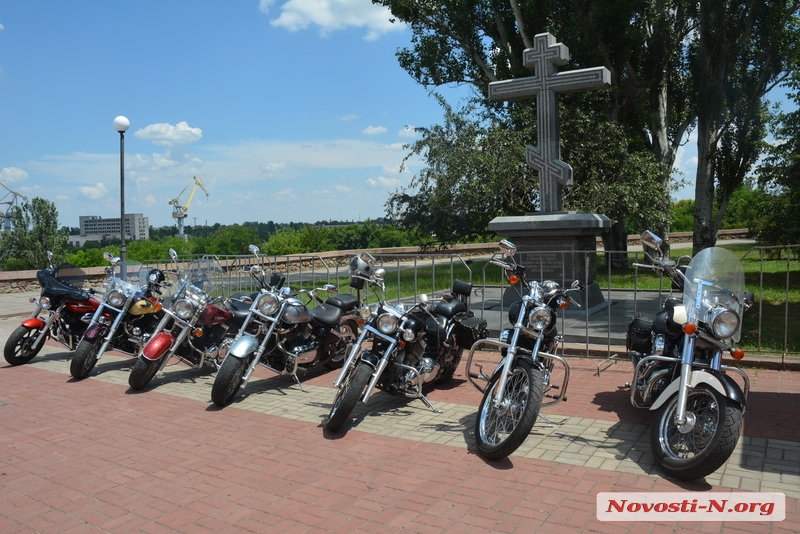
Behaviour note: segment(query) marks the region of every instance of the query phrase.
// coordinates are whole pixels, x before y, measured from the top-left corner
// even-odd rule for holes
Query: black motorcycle
[[[469,297],[472,291],[472,284],[455,280],[451,294],[435,304],[429,304],[426,294],[420,295],[420,301],[411,305],[399,304],[391,305],[385,301],[384,269],[374,269],[374,258],[365,251],[351,260],[350,275],[354,284],[368,284],[379,292],[378,303],[373,309],[362,307],[361,312],[366,324],[359,338],[351,350],[334,384],[337,392],[325,426],[328,430],[337,431],[345,424],[358,401],[368,402],[375,388],[397,395],[420,399],[434,412],[439,412],[424,395],[423,388],[427,384],[444,382],[451,379],[461,359],[464,349],[472,346],[475,341],[486,336],[486,321],[475,318],[469,308]]]
[[[486,459],[495,460],[509,456],[523,443],[535,424],[541,407],[553,405],[566,399],[569,376],[569,364],[554,352],[562,338],[557,332],[558,311],[564,309],[570,304],[581,307],[567,292],[583,290],[583,285],[577,280],[573,282],[570,289],[565,290],[556,282],[549,280],[541,282],[526,280],[525,267],[514,262],[516,247],[504,239],[498,246],[508,261],[491,258],[490,263],[502,267],[511,285],[520,287],[525,291],[520,300],[509,307],[508,317],[513,328],[501,331],[499,338],[480,340],[471,347],[466,365],[468,379],[483,395],[476,418],[475,435],[478,450]],[[482,349],[499,350],[503,358],[490,375],[486,375],[480,365],[477,373],[473,369],[474,351]],[[561,385],[551,384],[551,378],[557,362],[563,367],[564,376]],[[544,397],[552,400],[543,402]]]
[[[259,365],[279,374],[292,376],[302,390],[298,374],[320,365],[333,369],[340,367],[348,350],[358,335],[358,317],[359,297],[348,294],[335,295],[323,302],[317,291],[337,292],[336,287],[329,284],[321,288],[294,292],[284,285],[287,278],[274,270],[268,280],[264,268],[258,264],[248,270],[262,287],[260,292],[250,297],[252,303],[247,316],[216,376],[212,389],[212,402],[221,407],[230,404],[239,390],[245,387]],[[258,257],[259,248],[251,244],[250,251]],[[300,300],[305,296],[308,302]]]
[[[71,360],[70,373],[75,379],[82,379],[88,376],[107,350],[115,350],[135,357],[144,346],[163,315],[160,296],[162,286],[165,282],[165,274],[159,269],[144,270],[140,265],[127,262],[126,273],[130,275],[134,283],[115,274],[115,269],[120,263],[120,259],[106,252],[103,257],[112,264],[107,270],[110,277],[105,289],[105,295],[100,305],[94,314]],[[140,276],[143,272],[147,279],[145,284],[140,286]]]
[[[753,293],[745,291],[743,268],[738,258],[728,250],[712,247],[699,252],[686,266],[664,258],[661,249],[662,239],[648,231],[642,234],[642,243],[659,253],[657,258],[648,256],[652,264],[634,264],[638,268],[646,268],[668,277],[679,296],[666,298],[654,319],[634,318],[629,325],[626,345],[634,367],[630,396],[633,406],[655,411],[651,432],[651,446],[655,460],[667,474],[682,480],[694,480],[711,474],[724,464],[733,452],[739,437],[749,386],[748,376],[742,369],[722,364],[722,353],[729,353],[735,361],[744,358],[744,352],[732,345],[740,339],[743,313],[752,305]],[[743,382],[744,390],[729,376],[728,371],[738,374]]]
[[[27,363],[37,355],[49,337],[70,350],[75,350],[88,326],[87,317],[94,313],[100,304],[98,300],[91,296],[95,291],[82,289],[86,274],[82,269],[69,265],[57,266],[52,263],[53,253],[47,250],[48,267],[37,272],[37,279],[41,287],[41,297],[29,299],[36,308],[8,338],[4,347],[4,358],[11,365],[15,366]]]

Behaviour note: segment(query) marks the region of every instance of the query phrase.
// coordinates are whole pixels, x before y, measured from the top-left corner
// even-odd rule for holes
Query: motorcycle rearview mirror
[[[516,253],[516,246],[509,241],[504,239],[499,242],[498,246],[501,252],[508,257],[512,258]]]
[[[661,245],[663,244],[663,240],[651,231],[647,230],[641,234],[641,240],[642,244],[655,250],[661,253]]]
[[[256,256],[258,256],[259,251],[260,251],[259,247],[253,244],[250,244],[248,248],[250,252]]]
[[[338,288],[336,285],[330,284],[326,284],[322,286],[323,290],[331,294],[335,294],[338,292]]]
[[[383,279],[385,275],[385,269],[381,268],[379,268],[375,270],[375,277],[381,279]]]
[[[579,280],[574,280],[570,286],[572,290],[584,291],[583,290],[587,287],[584,283]]]
[[[178,256],[175,250],[171,248],[169,250],[169,254],[173,262],[177,263]]]
[[[427,294],[423,293],[424,294],[420,294],[419,297],[420,301],[424,304],[427,304],[429,300]]]
[[[113,262],[113,256],[110,252],[106,251],[103,252],[103,257],[106,261]]]

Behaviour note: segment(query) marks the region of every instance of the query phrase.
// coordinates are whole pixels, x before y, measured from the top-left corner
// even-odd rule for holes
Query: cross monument
[[[493,100],[516,100],[536,95],[538,147],[528,146],[526,159],[529,166],[537,170],[539,176],[541,213],[563,212],[563,187],[572,184],[572,168],[560,158],[558,94],[610,87],[610,72],[605,66],[560,72],[556,68],[566,64],[569,59],[569,50],[563,43],[557,43],[555,37],[547,32],[534,36],[534,46],[523,51],[523,65],[533,71],[533,76],[489,83],[489,97]]]

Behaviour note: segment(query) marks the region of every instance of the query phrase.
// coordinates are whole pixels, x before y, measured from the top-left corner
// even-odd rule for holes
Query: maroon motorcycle
[[[87,328],[90,319],[101,303],[91,296],[94,290],[85,291],[82,287],[86,275],[84,271],[71,265],[57,266],[52,264],[53,252],[47,251],[48,267],[37,272],[37,278],[41,288],[41,293],[38,299],[30,298],[31,303],[35,305],[35,309],[7,339],[4,349],[4,358],[11,366],[26,364],[38,354],[48,337],[56,341],[71,351],[75,350]]]
[[[169,306],[164,308],[164,316],[137,358],[129,377],[129,384],[132,389],[139,390],[145,387],[173,356],[195,368],[210,366],[219,369],[238,330],[249,312],[249,305],[235,300],[223,305],[222,298],[212,298],[208,282],[222,270],[217,259],[205,258],[190,263],[186,272],[181,273],[181,280]],[[176,252],[170,248],[171,259],[178,265]]]

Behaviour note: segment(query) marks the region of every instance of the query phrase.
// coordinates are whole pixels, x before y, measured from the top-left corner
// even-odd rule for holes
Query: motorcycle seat
[[[327,299],[326,303],[336,307],[342,310],[347,310],[358,307],[359,302],[358,297],[354,295],[350,294],[340,294],[334,296]]]
[[[449,319],[462,312],[466,311],[466,304],[460,300],[454,300],[450,302],[438,302],[434,309],[434,313],[445,317]]]
[[[342,311],[340,308],[333,306],[328,306],[324,304],[310,310],[310,313],[315,320],[324,325],[330,327],[335,327],[341,319],[342,315]]]

